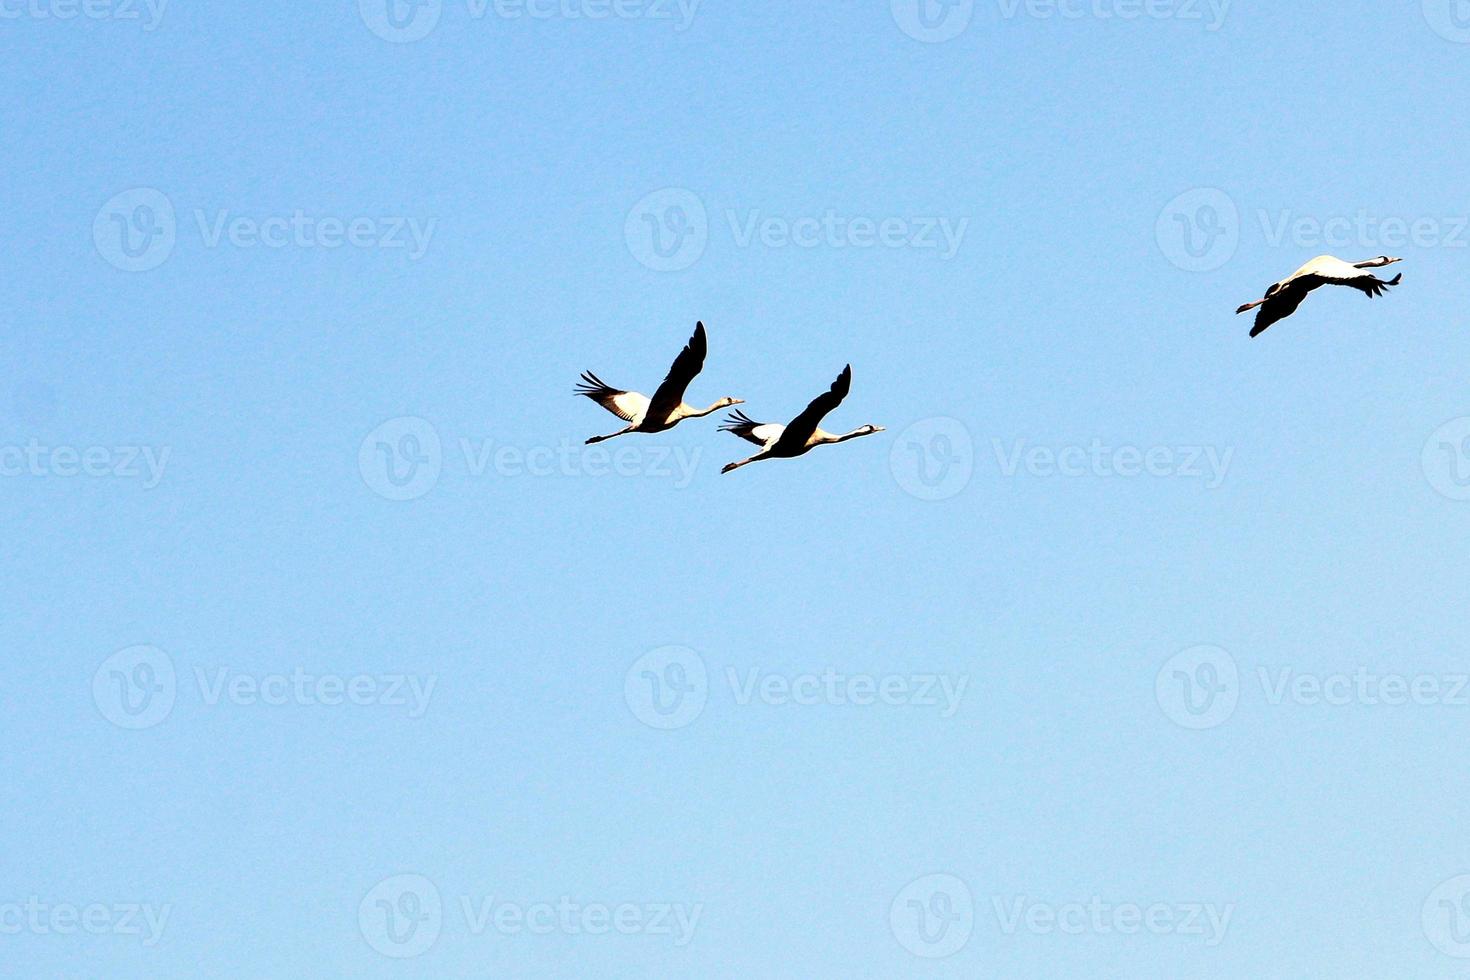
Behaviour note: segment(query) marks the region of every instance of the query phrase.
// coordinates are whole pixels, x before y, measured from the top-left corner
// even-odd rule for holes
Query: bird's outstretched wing
[[[805,444],[825,416],[838,407],[849,392],[851,381],[851,367],[847,365],[831,386],[829,390],[815,398],[786,428],[781,438],[781,442],[790,443],[797,441]]]
[[[1365,271],[1360,274],[1350,278],[1338,279],[1324,279],[1328,283],[1338,285],[1345,285],[1361,291],[1371,299],[1384,293],[1387,288],[1399,285],[1402,280],[1402,274],[1397,275],[1393,280],[1385,281]]]
[[[732,433],[741,438],[760,446],[768,445],[779,439],[786,427],[776,423],[760,423],[751,419],[738,409],[728,415],[720,430]]]
[[[685,393],[689,385],[702,369],[707,354],[707,338],[702,321],[697,323],[694,333],[688,343],[676,358],[668,374],[650,400],[649,411],[650,416],[662,418],[673,412],[683,401]]]
[[[574,393],[588,397],[613,414],[626,421],[632,421],[640,415],[645,413],[650,400],[641,393],[613,388],[589,371],[581,375],[582,380],[576,388]]]
[[[1260,307],[1250,334],[1252,338],[1257,337],[1275,323],[1294,314],[1314,286],[1306,280],[1296,280],[1286,288],[1279,290]]]
[[[1359,290],[1370,298],[1383,294],[1387,288],[1398,285],[1402,280],[1402,273],[1389,281],[1382,280],[1368,270],[1359,269],[1335,259],[1331,268],[1300,275],[1292,280],[1288,286],[1278,291],[1259,311],[1250,336],[1255,337],[1280,320],[1292,315],[1310,292],[1324,285],[1346,286]]]

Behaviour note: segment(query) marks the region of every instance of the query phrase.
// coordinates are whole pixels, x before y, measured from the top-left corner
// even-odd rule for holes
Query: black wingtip
[[[599,380],[591,371],[582,372],[580,384],[574,390],[574,395],[596,398],[597,393],[608,387]]]
[[[759,424],[739,410],[733,410],[727,414],[719,431],[735,432],[742,428],[753,427]]]
[[[1403,278],[1403,274],[1401,273],[1388,283],[1388,285],[1392,286],[1396,286],[1400,284]]]

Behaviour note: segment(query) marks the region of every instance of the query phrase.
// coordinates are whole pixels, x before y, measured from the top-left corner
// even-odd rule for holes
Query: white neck
[[[693,407],[686,404],[680,406],[678,410],[678,414],[681,419],[705,417],[718,411],[727,406],[728,403],[721,401],[713,404],[707,408],[699,409]]]

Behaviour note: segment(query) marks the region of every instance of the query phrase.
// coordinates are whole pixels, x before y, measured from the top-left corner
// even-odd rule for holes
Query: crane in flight
[[[823,431],[818,425],[824,417],[839,406],[849,392],[851,381],[851,368],[848,364],[827,391],[818,396],[788,425],[756,422],[738,410],[730,414],[721,429],[760,446],[761,451],[746,459],[727,464],[721,472],[726,473],[753,462],[775,458],[793,458],[804,454],[816,446],[833,444],[884,431],[882,426],[865,425],[844,434],[834,434]]]
[[[624,428],[612,434],[588,438],[585,444],[592,444],[633,432],[653,433],[667,430],[685,419],[707,416],[727,407],[744,403],[742,399],[726,397],[701,410],[684,402],[686,389],[702,369],[707,354],[707,337],[702,321],[697,323],[694,334],[675,360],[668,373],[651,398],[639,392],[616,389],[608,385],[590,371],[584,372],[574,393],[588,397],[629,424]]]
[[[1254,338],[1279,321],[1293,314],[1311,291],[1325,285],[1342,285],[1358,289],[1371,298],[1382,294],[1386,288],[1398,285],[1402,279],[1401,274],[1390,280],[1382,280],[1368,270],[1384,267],[1403,260],[1384,256],[1353,264],[1332,256],[1323,255],[1311,260],[1286,279],[1269,287],[1263,299],[1243,305],[1236,311],[1237,315],[1260,307],[1250,334]]]

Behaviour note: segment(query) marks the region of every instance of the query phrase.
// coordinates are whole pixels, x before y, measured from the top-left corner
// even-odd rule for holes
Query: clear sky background
[[[70,20],[65,0],[0,0],[4,376],[0,380],[5,668],[0,686],[0,971],[12,976],[1425,977],[1463,974],[1470,867],[1465,617],[1470,415],[1465,154],[1470,13],[1447,2],[1178,4],[1099,0],[1060,11],[985,0],[917,18],[904,2],[701,3],[685,25],[677,6],[516,8],[404,7],[401,32],[367,2],[211,4],[107,5]],[[651,392],[699,318],[709,327],[710,356],[689,400],[741,396],[755,419],[786,422],[851,362],[853,391],[827,428],[886,425],[884,434],[720,476],[719,466],[755,451],[704,419],[581,454],[581,440],[622,424],[570,390],[581,370]],[[1403,256],[1404,284],[1380,300],[1325,290],[1256,341],[1233,310],[1316,254]],[[1439,693],[1396,706],[1374,696],[1385,674]],[[742,684],[819,677],[800,705]],[[925,677],[965,685],[954,711],[919,694]],[[513,925],[541,903],[578,907],[537,932]],[[805,248],[778,234],[805,218],[838,229]],[[1192,904],[1230,913],[1224,934],[1186,923]],[[1132,904],[1174,923],[1122,934]],[[872,246],[857,218],[888,227],[901,247]],[[359,220],[358,244],[322,248],[321,237]],[[1152,475],[1107,451],[1153,452]],[[927,226],[965,229],[953,254]],[[659,905],[699,916],[684,936]],[[168,915],[154,936],[130,904]],[[1332,705],[1311,689],[1349,676]]]

